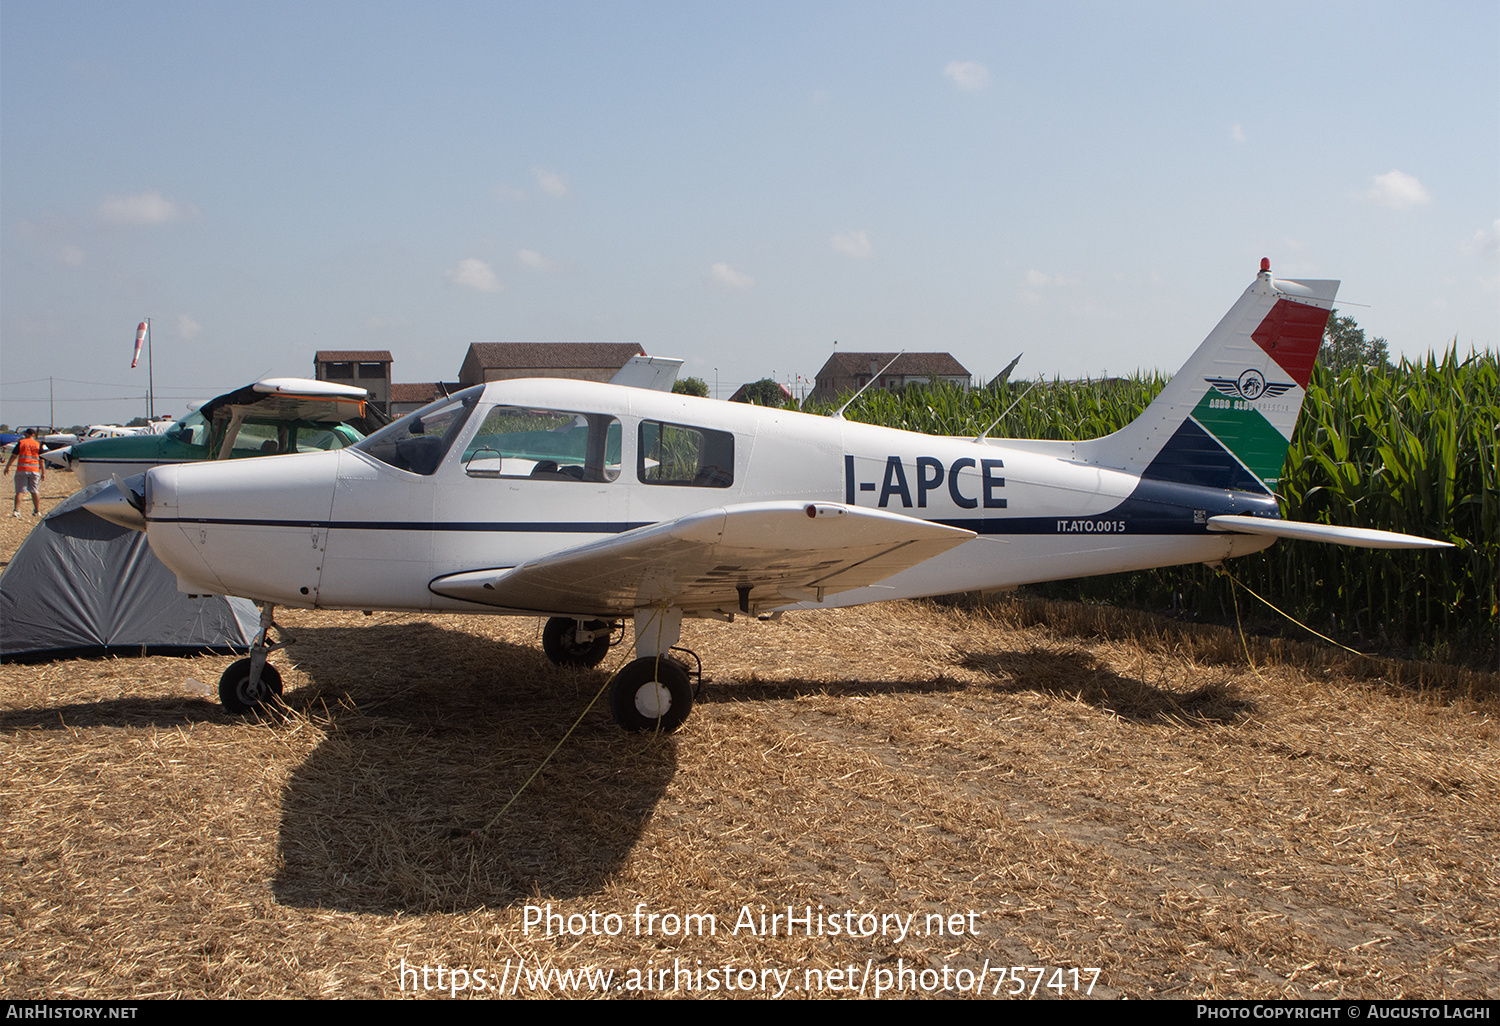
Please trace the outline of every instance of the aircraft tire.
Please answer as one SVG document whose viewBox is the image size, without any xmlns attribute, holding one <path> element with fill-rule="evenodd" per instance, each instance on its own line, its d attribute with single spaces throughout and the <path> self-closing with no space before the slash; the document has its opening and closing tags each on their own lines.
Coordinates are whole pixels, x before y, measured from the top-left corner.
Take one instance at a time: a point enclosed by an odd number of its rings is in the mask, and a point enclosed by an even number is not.
<svg viewBox="0 0 1500 1026">
<path fill-rule="evenodd" d="M 283 690 L 281 675 L 275 667 L 268 663 L 263 668 L 258 686 L 252 690 L 250 684 L 251 660 L 247 658 L 234 662 L 222 675 L 219 684 L 219 695 L 222 706 L 226 712 L 239 715 L 250 713 L 280 698 Z"/>
<path fill-rule="evenodd" d="M 672 733 L 685 722 L 692 708 L 693 700 L 692 688 L 686 669 L 674 660 L 664 657 L 646 657 L 634 660 L 618 672 L 610 686 L 610 705 L 615 720 L 626 731 Z"/>
<path fill-rule="evenodd" d="M 608 635 L 597 637 L 592 641 L 585 644 L 578 644 L 572 638 L 576 620 L 570 617 L 552 617 L 544 626 L 542 640 L 544 652 L 551 662 L 560 666 L 573 666 L 589 668 L 596 666 L 607 656 L 610 645 Z M 608 625 L 602 621 L 592 620 L 585 623 L 586 630 L 597 631 L 605 629 Z"/>
</svg>

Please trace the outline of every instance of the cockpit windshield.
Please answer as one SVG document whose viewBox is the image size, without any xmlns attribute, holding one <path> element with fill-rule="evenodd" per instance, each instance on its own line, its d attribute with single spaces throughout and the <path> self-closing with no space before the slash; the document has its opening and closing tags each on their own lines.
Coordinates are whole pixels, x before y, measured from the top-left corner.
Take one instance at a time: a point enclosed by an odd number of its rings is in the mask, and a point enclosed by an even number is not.
<svg viewBox="0 0 1500 1026">
<path fill-rule="evenodd" d="M 165 433 L 168 438 L 187 444 L 206 445 L 208 437 L 208 425 L 203 415 L 195 410 L 176 422 Z"/>
<path fill-rule="evenodd" d="M 478 385 L 438 400 L 396 421 L 357 443 L 352 447 L 397 469 L 424 475 L 433 474 L 460 433 L 479 400 L 484 386 Z"/>
</svg>

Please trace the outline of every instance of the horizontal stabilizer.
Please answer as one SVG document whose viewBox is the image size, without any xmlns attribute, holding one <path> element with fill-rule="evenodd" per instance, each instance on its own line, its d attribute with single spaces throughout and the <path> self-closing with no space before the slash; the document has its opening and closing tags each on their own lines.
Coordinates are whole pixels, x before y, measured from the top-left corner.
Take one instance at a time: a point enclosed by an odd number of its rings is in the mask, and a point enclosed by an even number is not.
<svg viewBox="0 0 1500 1026">
<path fill-rule="evenodd" d="M 1246 516 L 1222 515 L 1208 518 L 1208 530 L 1250 534 L 1379 549 L 1453 548 L 1451 543 L 1387 531 L 1288 521 Z"/>
<path fill-rule="evenodd" d="M 676 381 L 677 375 L 684 361 L 680 359 L 647 356 L 643 354 L 631 357 L 609 381 L 613 384 L 671 392 Z"/>
<path fill-rule="evenodd" d="M 474 571 L 444 576 L 429 583 L 432 592 L 487 605 L 544 612 L 620 616 L 647 605 L 666 604 L 690 611 L 747 611 L 777 608 L 876 583 L 974 538 L 973 532 L 875 510 L 823 502 L 761 502 L 711 509 L 540 557 L 516 567 Z"/>
</svg>

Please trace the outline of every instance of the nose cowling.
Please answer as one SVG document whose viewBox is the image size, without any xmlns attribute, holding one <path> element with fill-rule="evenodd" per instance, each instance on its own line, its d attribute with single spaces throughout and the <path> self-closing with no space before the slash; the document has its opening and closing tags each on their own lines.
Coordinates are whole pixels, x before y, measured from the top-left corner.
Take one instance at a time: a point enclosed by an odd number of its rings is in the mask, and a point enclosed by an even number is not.
<svg viewBox="0 0 1500 1026">
<path fill-rule="evenodd" d="M 329 453 L 157 467 L 148 473 L 144 504 L 148 538 L 156 556 L 177 575 L 180 590 L 228 594 L 277 603 L 312 605 L 316 600 L 324 544 L 341 454 Z"/>
</svg>

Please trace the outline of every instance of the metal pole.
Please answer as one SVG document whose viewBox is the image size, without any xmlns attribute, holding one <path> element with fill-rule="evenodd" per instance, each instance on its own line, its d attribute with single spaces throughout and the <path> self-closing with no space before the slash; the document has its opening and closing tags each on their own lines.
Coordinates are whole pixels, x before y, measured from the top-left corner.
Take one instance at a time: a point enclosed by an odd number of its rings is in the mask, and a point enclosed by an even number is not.
<svg viewBox="0 0 1500 1026">
<path fill-rule="evenodd" d="M 154 408 L 154 367 L 152 359 L 152 348 L 151 317 L 146 317 L 147 331 L 148 361 L 148 422 L 155 421 Z"/>
</svg>

